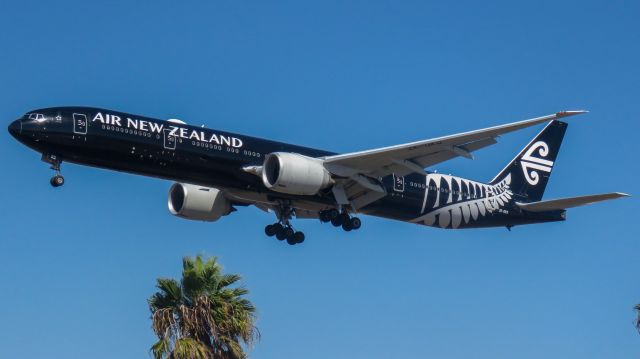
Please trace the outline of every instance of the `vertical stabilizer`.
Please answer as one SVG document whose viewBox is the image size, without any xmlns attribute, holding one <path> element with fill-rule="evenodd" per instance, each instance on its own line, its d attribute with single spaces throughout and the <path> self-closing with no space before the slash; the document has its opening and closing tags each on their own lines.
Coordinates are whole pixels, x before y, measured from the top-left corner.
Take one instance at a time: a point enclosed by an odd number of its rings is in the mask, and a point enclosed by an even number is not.
<svg viewBox="0 0 640 359">
<path fill-rule="evenodd" d="M 521 201 L 526 202 L 540 201 L 542 197 L 550 176 L 568 124 L 564 122 L 554 120 L 549 123 L 501 172 L 491 180 L 490 184 L 495 184 L 503 180 L 506 176 L 511 175 L 510 187 L 514 195 L 521 197 Z"/>
</svg>

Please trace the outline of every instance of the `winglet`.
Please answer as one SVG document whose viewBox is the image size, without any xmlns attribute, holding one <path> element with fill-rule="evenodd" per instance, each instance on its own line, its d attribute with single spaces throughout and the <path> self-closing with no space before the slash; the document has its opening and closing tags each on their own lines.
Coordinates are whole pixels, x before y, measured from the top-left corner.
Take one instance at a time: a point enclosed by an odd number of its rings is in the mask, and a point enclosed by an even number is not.
<svg viewBox="0 0 640 359">
<path fill-rule="evenodd" d="M 556 118 L 561 118 L 576 115 L 587 113 L 590 111 L 584 110 L 569 110 L 567 111 L 561 111 L 556 113 Z"/>
</svg>

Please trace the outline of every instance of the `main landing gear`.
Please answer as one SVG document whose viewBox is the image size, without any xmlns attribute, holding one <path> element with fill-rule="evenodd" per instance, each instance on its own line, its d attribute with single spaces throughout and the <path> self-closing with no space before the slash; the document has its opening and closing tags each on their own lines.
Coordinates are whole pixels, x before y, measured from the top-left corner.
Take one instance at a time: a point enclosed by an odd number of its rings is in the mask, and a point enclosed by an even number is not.
<svg viewBox="0 0 640 359">
<path fill-rule="evenodd" d="M 287 243 L 291 245 L 298 244 L 304 242 L 305 238 L 304 232 L 299 231 L 295 231 L 289 223 L 284 225 L 280 223 L 275 223 L 265 226 L 265 234 L 270 237 L 274 236 L 281 241 L 286 239 Z"/>
<path fill-rule="evenodd" d="M 51 164 L 51 169 L 55 171 L 55 175 L 50 179 L 50 184 L 54 187 L 59 187 L 63 185 L 65 181 L 63 176 L 61 174 L 60 166 L 62 161 L 59 156 L 51 154 L 43 154 L 42 159 L 45 162 Z"/>
<path fill-rule="evenodd" d="M 277 223 L 272 224 L 265 226 L 265 234 L 270 237 L 275 236 L 279 241 L 285 240 L 290 246 L 304 242 L 305 236 L 303 232 L 294 230 L 290 223 L 290 220 L 294 213 L 293 209 L 287 205 L 281 205 L 276 211 L 276 215 L 278 219 Z"/>
<path fill-rule="evenodd" d="M 345 211 L 340 212 L 336 209 L 330 209 L 328 210 L 320 211 L 319 215 L 321 222 L 326 223 L 331 223 L 335 227 L 341 227 L 345 231 L 358 230 L 361 226 L 361 220 L 357 217 L 352 217 Z"/>
</svg>

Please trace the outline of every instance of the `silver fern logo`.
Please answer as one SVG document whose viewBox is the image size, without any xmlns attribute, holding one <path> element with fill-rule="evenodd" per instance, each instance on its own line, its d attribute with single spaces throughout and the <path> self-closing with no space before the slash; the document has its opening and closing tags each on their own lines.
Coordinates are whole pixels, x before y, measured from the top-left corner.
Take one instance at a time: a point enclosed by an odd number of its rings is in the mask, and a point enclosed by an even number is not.
<svg viewBox="0 0 640 359">
<path fill-rule="evenodd" d="M 513 194 L 510 188 L 511 174 L 507 175 L 502 181 L 494 185 L 490 185 L 446 175 L 436 174 L 429 174 L 426 178 L 427 189 L 426 190 L 420 217 L 411 220 L 411 222 L 444 228 L 456 228 L 463 227 L 468 223 L 477 221 L 492 213 L 499 213 L 511 201 Z M 446 181 L 446 188 L 452 188 L 452 183 L 456 183 L 456 188 L 467 188 L 467 191 L 456 191 L 456 195 L 451 191 L 445 192 L 440 188 L 436 191 L 430 193 L 429 186 Z M 431 211 L 427 207 L 427 203 L 431 194 L 435 195 Z M 441 195 L 445 196 L 441 202 Z"/>
<path fill-rule="evenodd" d="M 543 158 L 549 156 L 549 146 L 543 141 L 536 142 L 526 151 L 521 160 L 521 166 L 526 180 L 530 185 L 534 185 L 538 184 L 540 177 L 539 171 L 547 173 L 550 173 L 553 166 L 554 162 Z"/>
</svg>

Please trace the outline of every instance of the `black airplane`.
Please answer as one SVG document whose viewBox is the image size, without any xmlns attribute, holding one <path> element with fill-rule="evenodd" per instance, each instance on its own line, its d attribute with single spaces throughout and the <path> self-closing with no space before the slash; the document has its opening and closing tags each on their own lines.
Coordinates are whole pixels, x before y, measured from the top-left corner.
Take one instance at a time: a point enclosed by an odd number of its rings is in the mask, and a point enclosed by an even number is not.
<svg viewBox="0 0 640 359">
<path fill-rule="evenodd" d="M 292 244 L 304 242 L 305 234 L 292 228 L 291 218 L 315 218 L 348 231 L 359 229 L 362 221 L 354 214 L 364 214 L 442 228 L 510 227 L 521 225 L 565 220 L 565 209 L 628 195 L 619 192 L 551 200 L 541 200 L 568 124 L 557 119 L 586 112 L 571 111 L 448 136 L 370 150 L 341 154 L 189 125 L 179 120 L 161 120 L 104 109 L 85 107 L 55 107 L 30 111 L 10 124 L 9 131 L 19 141 L 42 154 L 42 160 L 50 164 L 55 173 L 50 182 L 55 188 L 65 184 L 59 168 L 63 161 L 176 181 L 169 190 L 168 209 L 174 215 L 191 220 L 214 221 L 235 211 L 237 207 L 253 205 L 262 210 L 275 213 L 278 222 L 265 227 L 265 233 Z M 473 158 L 472 152 L 496 143 L 498 136 L 541 123 L 547 123 L 541 132 L 501 171 L 487 183 L 424 170 L 455 157 Z"/>
</svg>

